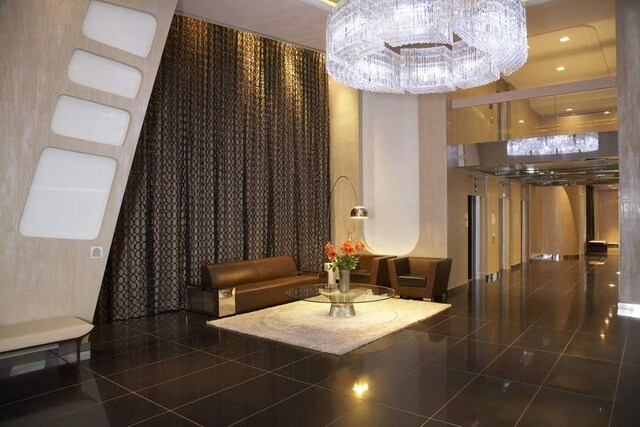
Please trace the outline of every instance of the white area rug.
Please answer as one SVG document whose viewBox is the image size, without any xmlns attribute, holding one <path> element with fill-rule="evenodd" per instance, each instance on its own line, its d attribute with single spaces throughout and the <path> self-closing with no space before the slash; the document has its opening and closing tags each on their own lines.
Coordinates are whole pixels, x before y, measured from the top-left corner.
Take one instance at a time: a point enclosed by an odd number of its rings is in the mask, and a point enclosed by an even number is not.
<svg viewBox="0 0 640 427">
<path fill-rule="evenodd" d="M 316 350 L 323 352 L 341 355 L 407 326 L 436 314 L 450 307 L 450 305 L 430 302 L 396 299 L 391 299 L 378 302 L 355 304 L 356 316 L 348 318 L 328 316 L 330 304 L 325 304 L 300 301 L 207 322 L 213 326 Z"/>
</svg>

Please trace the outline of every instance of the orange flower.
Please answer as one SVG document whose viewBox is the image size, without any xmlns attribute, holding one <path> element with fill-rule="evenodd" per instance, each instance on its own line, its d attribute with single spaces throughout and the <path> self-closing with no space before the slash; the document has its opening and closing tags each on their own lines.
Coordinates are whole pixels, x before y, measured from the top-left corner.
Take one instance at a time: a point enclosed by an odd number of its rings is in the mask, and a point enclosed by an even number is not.
<svg viewBox="0 0 640 427">
<path fill-rule="evenodd" d="M 337 251 L 333 244 L 332 245 L 330 242 L 325 245 L 325 254 L 328 260 L 332 261 L 336 261 L 335 260 L 337 256 Z"/>
<path fill-rule="evenodd" d="M 340 249 L 344 254 L 349 255 L 353 254 L 356 252 L 356 248 L 352 245 L 352 241 L 350 238 L 346 240 L 340 245 Z"/>
<path fill-rule="evenodd" d="M 360 252 L 364 251 L 365 247 L 365 242 L 362 240 L 358 240 L 356 243 L 355 247 L 356 251 Z"/>
</svg>

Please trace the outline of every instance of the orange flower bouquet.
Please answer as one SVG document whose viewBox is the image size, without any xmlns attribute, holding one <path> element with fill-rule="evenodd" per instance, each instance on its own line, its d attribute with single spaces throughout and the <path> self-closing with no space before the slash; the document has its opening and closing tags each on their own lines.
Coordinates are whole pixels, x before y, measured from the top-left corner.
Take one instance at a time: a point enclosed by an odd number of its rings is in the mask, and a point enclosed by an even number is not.
<svg viewBox="0 0 640 427">
<path fill-rule="evenodd" d="M 362 240 L 358 240 L 354 245 L 350 237 L 340 244 L 338 248 L 337 248 L 330 242 L 326 244 L 324 248 L 326 257 L 333 265 L 333 269 L 344 270 L 351 270 L 355 269 L 359 261 L 359 257 L 365 249 L 365 244 Z"/>
</svg>

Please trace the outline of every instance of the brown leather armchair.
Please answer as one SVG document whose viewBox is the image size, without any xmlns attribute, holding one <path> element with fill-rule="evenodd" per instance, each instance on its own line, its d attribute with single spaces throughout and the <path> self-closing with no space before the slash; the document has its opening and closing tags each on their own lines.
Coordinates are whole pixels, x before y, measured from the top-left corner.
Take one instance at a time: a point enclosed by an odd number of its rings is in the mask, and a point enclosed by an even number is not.
<svg viewBox="0 0 640 427">
<path fill-rule="evenodd" d="M 393 256 L 387 256 L 371 254 L 364 254 L 359 257 L 357 268 L 351 271 L 350 276 L 352 282 L 365 283 L 382 286 L 390 286 L 387 260 L 394 258 Z"/>
<path fill-rule="evenodd" d="M 417 298 L 424 298 L 442 300 L 445 298 L 447 292 L 452 260 L 447 258 L 404 257 L 387 260 L 391 287 L 402 297 Z"/>
</svg>

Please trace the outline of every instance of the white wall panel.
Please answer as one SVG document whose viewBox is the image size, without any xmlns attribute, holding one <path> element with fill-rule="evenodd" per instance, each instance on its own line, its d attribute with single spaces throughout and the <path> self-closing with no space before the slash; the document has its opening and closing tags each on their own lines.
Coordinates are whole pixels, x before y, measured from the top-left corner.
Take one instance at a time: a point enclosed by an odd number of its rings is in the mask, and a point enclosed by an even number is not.
<svg viewBox="0 0 640 427">
<path fill-rule="evenodd" d="M 156 33 L 157 21 L 151 14 L 95 0 L 90 2 L 82 27 L 83 34 L 89 38 L 116 48 L 143 57 L 147 57 L 150 51 Z"/>
<path fill-rule="evenodd" d="M 59 135 L 82 139 L 109 145 L 120 146 L 124 141 L 130 120 L 130 114 L 126 111 L 101 104 L 69 96 L 63 95 L 58 98 L 52 119 L 51 126 L 52 130 Z"/>
<path fill-rule="evenodd" d="M 370 218 L 364 222 L 364 236 L 369 249 L 374 253 L 400 255 L 409 253 L 414 249 L 420 236 L 419 219 L 419 148 L 418 97 L 411 95 L 389 95 L 362 92 L 362 171 L 363 203 L 369 210 Z"/>
<path fill-rule="evenodd" d="M 69 63 L 68 74 L 68 78 L 75 83 L 132 99 L 137 96 L 140 86 L 142 78 L 142 73 L 137 69 L 128 65 L 100 56 L 81 50 L 75 50 Z"/>
<path fill-rule="evenodd" d="M 88 240 L 95 239 L 99 234 L 116 168 L 116 161 L 111 158 L 45 147 L 41 154 L 27 199 L 20 224 L 19 231 L 23 236 Z"/>
<path fill-rule="evenodd" d="M 0 326 L 62 316 L 76 316 L 89 321 L 93 318 L 109 251 L 136 146 L 177 0 L 107 0 L 112 4 L 149 13 L 157 19 L 157 28 L 151 51 L 146 59 L 87 38 L 81 30 L 91 0 L 26 0 L 0 1 L 0 116 L 0 193 L 2 197 L 0 210 Z M 41 178 L 35 176 L 43 151 L 50 149 L 89 157 L 89 163 L 82 162 L 80 169 L 90 176 L 79 183 L 69 181 L 67 169 L 53 180 L 46 180 L 39 191 L 45 196 L 40 208 L 35 209 L 35 219 L 39 215 L 52 217 L 43 220 L 54 222 L 54 216 L 70 219 L 57 213 L 59 208 L 72 206 L 71 198 L 79 195 L 85 211 L 68 213 L 79 217 L 74 227 L 89 217 L 97 218 L 103 210 L 104 217 L 75 238 L 47 238 L 25 237 L 20 231 L 23 213 L 33 185 L 37 188 Z M 120 146 L 99 143 L 55 133 L 51 125 L 61 94 L 116 108 L 131 114 L 124 141 Z M 133 72 L 139 82 L 129 91 L 112 93 L 75 83 L 68 79 L 70 58 L 78 48 Z M 106 187 L 93 179 L 94 168 L 109 171 L 118 162 L 105 210 L 93 199 L 107 192 Z M 80 75 L 106 72 L 95 65 L 79 71 Z M 119 87 L 124 81 L 115 75 L 106 79 Z M 22 232 L 36 234 L 33 228 L 25 221 Z M 103 247 L 103 258 L 95 258 L 94 247 Z M 75 123 L 81 130 L 95 123 Z M 77 112 L 76 121 L 82 122 L 88 118 Z M 94 235 L 99 225 L 99 233 L 94 240 L 81 240 Z M 37 234 L 51 235 L 48 227 Z M 63 116 L 70 116 L 72 112 L 63 110 Z M 101 159 L 96 166 L 92 160 Z"/>
</svg>

